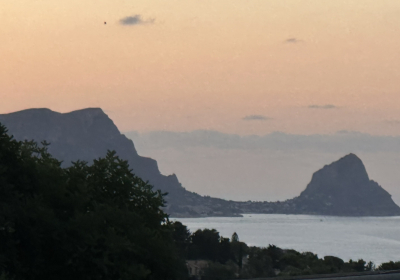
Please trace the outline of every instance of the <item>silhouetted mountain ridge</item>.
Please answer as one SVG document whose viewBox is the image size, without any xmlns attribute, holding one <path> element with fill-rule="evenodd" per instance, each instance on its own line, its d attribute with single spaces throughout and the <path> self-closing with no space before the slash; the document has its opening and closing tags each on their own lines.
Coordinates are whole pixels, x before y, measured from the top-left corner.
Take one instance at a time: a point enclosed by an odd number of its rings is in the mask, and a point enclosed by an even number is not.
<svg viewBox="0 0 400 280">
<path fill-rule="evenodd" d="M 107 150 L 115 150 L 120 157 L 128 161 L 135 174 L 148 181 L 158 189 L 164 192 L 168 192 L 166 212 L 176 217 L 221 216 L 236 216 L 242 213 L 271 213 L 304 214 L 340 215 L 351 216 L 381 216 L 400 215 L 400 209 L 392 200 L 390 195 L 375 182 L 370 180 L 362 162 L 355 154 L 350 154 L 314 173 L 311 181 L 305 190 L 298 197 L 282 202 L 236 202 L 204 196 L 188 191 L 182 187 L 175 174 L 167 176 L 160 174 L 156 160 L 138 155 L 133 142 L 121 133 L 110 118 L 99 108 L 89 108 L 66 113 L 54 112 L 48 109 L 30 109 L 8 114 L 0 114 L 0 122 L 6 126 L 16 139 L 25 140 L 46 141 L 50 143 L 49 150 L 55 157 L 63 161 L 64 166 L 70 165 L 72 161 L 83 160 L 90 163 L 93 159 L 105 156 Z"/>
<path fill-rule="evenodd" d="M 390 194 L 375 182 L 370 180 L 365 167 L 361 160 L 355 154 L 350 154 L 333 163 L 325 166 L 321 169 L 313 174 L 312 179 L 305 190 L 298 197 L 294 199 L 294 203 L 301 205 L 301 211 L 330 215 L 389 215 L 395 213 L 400 214 L 400 209 L 393 201 Z"/>
<path fill-rule="evenodd" d="M 156 161 L 150 158 L 139 156 L 132 141 L 119 132 L 112 120 L 99 108 L 89 108 L 66 113 L 59 113 L 43 108 L 38 109 L 29 109 L 13 113 L 0 115 L 0 122 L 6 126 L 11 134 L 18 140 L 34 140 L 38 142 L 46 141 L 50 143 L 49 152 L 58 159 L 63 161 L 64 166 L 70 165 L 72 161 L 82 160 L 90 163 L 94 159 L 105 156 L 108 150 L 115 150 L 121 158 L 129 161 L 130 166 L 135 174 L 147 181 L 163 192 L 170 193 L 167 197 L 167 211 L 178 216 L 190 216 L 211 215 L 234 216 L 239 214 L 231 211 L 224 200 L 201 196 L 195 193 L 184 190 L 175 174 L 166 176 L 161 174 Z"/>
</svg>

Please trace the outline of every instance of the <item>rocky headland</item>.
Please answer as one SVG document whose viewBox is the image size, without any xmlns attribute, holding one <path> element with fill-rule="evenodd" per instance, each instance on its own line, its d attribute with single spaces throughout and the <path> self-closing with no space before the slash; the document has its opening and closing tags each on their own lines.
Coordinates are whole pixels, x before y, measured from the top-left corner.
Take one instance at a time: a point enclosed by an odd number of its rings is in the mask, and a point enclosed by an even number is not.
<svg viewBox="0 0 400 280">
<path fill-rule="evenodd" d="M 253 202 L 252 205 L 242 205 L 240 208 L 247 213 L 273 213 L 296 214 L 329 215 L 342 216 L 393 216 L 400 215 L 400 207 L 396 205 L 392 199 L 390 194 L 374 181 L 370 180 L 364 165 L 360 159 L 354 154 L 348 154 L 337 161 L 325 166 L 313 174 L 311 181 L 303 192 L 297 197 L 281 202 Z"/>
<path fill-rule="evenodd" d="M 93 159 L 105 156 L 107 150 L 115 150 L 120 157 L 128 161 L 135 174 L 149 182 L 156 188 L 168 194 L 166 197 L 167 203 L 165 211 L 174 217 L 229 216 L 238 216 L 244 213 L 273 213 L 351 216 L 389 216 L 400 215 L 400 209 L 392 200 L 390 194 L 375 182 L 370 180 L 362 161 L 354 154 L 348 155 L 314 173 L 311 181 L 306 188 L 298 197 L 282 202 L 238 202 L 198 195 L 185 189 L 179 182 L 175 174 L 166 176 L 160 173 L 156 160 L 138 155 L 133 142 L 121 133 L 110 118 L 99 108 L 89 108 L 68 113 L 60 113 L 45 109 L 30 109 L 8 114 L 0 114 L 0 123 L 6 126 L 11 134 L 18 140 L 34 140 L 38 142 L 46 141 L 50 143 L 49 150 L 57 159 L 62 160 L 64 166 L 70 165 L 72 161 L 83 160 L 90 163 Z"/>
</svg>

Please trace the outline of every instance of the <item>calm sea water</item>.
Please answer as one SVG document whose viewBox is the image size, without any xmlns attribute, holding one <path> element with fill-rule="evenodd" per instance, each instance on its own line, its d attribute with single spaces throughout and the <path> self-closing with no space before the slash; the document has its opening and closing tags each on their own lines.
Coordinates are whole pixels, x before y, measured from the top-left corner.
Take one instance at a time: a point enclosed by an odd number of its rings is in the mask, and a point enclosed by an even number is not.
<svg viewBox="0 0 400 280">
<path fill-rule="evenodd" d="M 203 218 L 189 218 L 171 219 L 180 221 L 187 226 L 192 232 L 198 229 L 211 228 L 217 229 L 222 236 L 230 238 L 233 232 L 237 232 L 241 241 L 245 241 L 248 245 L 261 246 L 272 244 L 282 248 L 291 248 L 303 252 L 309 251 L 315 253 L 320 257 L 329 255 L 339 257 L 347 261 L 351 259 L 356 260 L 361 258 L 367 261 L 372 261 L 376 264 L 389 261 L 400 261 L 400 217 L 365 217 L 361 218 L 349 217 L 316 216 L 300 215 L 284 215 L 253 214 L 238 218 L 215 217 Z"/>
</svg>

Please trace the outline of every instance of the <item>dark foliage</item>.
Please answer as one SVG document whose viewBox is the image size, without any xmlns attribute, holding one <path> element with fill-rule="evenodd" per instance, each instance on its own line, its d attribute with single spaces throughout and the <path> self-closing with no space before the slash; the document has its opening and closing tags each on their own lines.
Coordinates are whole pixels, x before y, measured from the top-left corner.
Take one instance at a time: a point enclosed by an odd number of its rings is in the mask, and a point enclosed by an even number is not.
<svg viewBox="0 0 400 280">
<path fill-rule="evenodd" d="M 229 238 L 224 238 L 219 235 L 219 232 L 214 229 L 206 229 L 202 230 L 198 230 L 191 235 L 191 241 L 188 248 L 189 252 L 188 257 L 190 259 L 204 259 L 213 261 L 217 261 L 221 263 L 225 263 L 227 261 L 231 258 L 231 254 L 230 243 Z"/>
<path fill-rule="evenodd" d="M 222 237 L 215 229 L 198 230 L 191 234 L 185 225 L 179 222 L 170 223 L 166 214 L 161 210 L 164 205 L 163 194 L 133 174 L 129 168 L 128 163 L 116 156 L 115 152 L 108 152 L 105 158 L 95 159 L 92 165 L 79 161 L 67 168 L 62 168 L 61 163 L 47 152 L 47 142 L 39 145 L 34 142 L 18 142 L 8 135 L 5 127 L 0 125 L 0 280 L 37 280 L 56 279 L 60 280 L 129 279 L 157 280 L 168 279 L 187 279 L 188 275 L 184 259 L 210 261 L 202 273 L 203 279 L 224 279 L 306 275 L 375 270 L 373 263 L 362 260 L 345 262 L 337 257 L 327 256 L 322 259 L 310 252 L 301 253 L 294 250 L 284 250 L 272 245 L 266 248 L 248 247 L 235 232 L 231 239 Z M 400 269 L 400 262 L 389 262 L 379 266 L 378 270 L 389 270 Z"/>
<path fill-rule="evenodd" d="M 154 191 L 151 186 L 133 174 L 129 168 L 128 163 L 118 158 L 114 152 L 108 152 L 106 157 L 94 161 L 91 166 L 79 161 L 68 168 L 61 168 L 61 162 L 55 159 L 47 152 L 46 143 L 40 146 L 33 142 L 18 142 L 8 135 L 5 127 L 0 125 L 0 271 L 1 277 L 18 280 L 71 279 L 81 280 L 102 279 L 179 279 L 187 276 L 183 260 L 176 251 L 173 240 L 174 232 L 166 214 L 161 209 L 164 205 L 164 199 L 160 191 Z"/>
<path fill-rule="evenodd" d="M 221 263 L 216 262 L 212 263 L 209 263 L 208 267 L 203 271 L 202 276 L 202 280 L 227 280 L 236 278 L 235 269 L 230 266 L 221 264 Z"/>
<path fill-rule="evenodd" d="M 378 270 L 399 270 L 400 268 L 400 262 L 396 262 L 390 261 L 391 262 L 383 263 L 378 267 Z"/>
<path fill-rule="evenodd" d="M 350 260 L 346 262 L 339 258 L 332 256 L 326 256 L 320 259 L 317 255 L 310 252 L 299 252 L 295 250 L 283 249 L 270 244 L 267 248 L 253 247 L 248 247 L 245 242 L 240 242 L 237 233 L 233 233 L 231 241 L 227 238 L 220 236 L 219 232 L 214 229 L 210 229 L 198 230 L 191 234 L 186 227 L 179 222 L 173 224 L 174 230 L 174 239 L 177 246 L 187 259 L 196 260 L 204 260 L 209 261 L 208 267 L 203 270 L 202 279 L 210 279 L 259 278 L 281 276 L 298 276 L 303 275 L 326 274 L 369 271 L 374 270 L 376 266 L 371 262 L 367 263 L 361 259 L 357 261 Z M 379 269 L 396 269 L 400 264 L 391 262 L 380 266 Z"/>
<path fill-rule="evenodd" d="M 175 222 L 170 225 L 172 225 L 173 233 L 173 239 L 176 247 L 181 257 L 185 259 L 187 258 L 189 245 L 191 240 L 190 241 L 191 234 L 187 227 L 180 222 L 179 221 L 175 221 Z"/>
<path fill-rule="evenodd" d="M 342 272 L 358 272 L 370 270 L 373 270 L 373 262 L 367 263 L 363 260 L 345 262 L 339 258 L 331 256 L 327 256 L 322 259 L 318 258 L 318 256 L 310 252 L 301 253 L 294 250 L 284 250 L 270 244 L 270 246 L 266 248 L 251 247 L 249 250 L 248 262 L 243 271 L 242 276 L 244 278 L 269 277 L 278 276 L 294 276 L 318 274 L 332 274 Z"/>
</svg>

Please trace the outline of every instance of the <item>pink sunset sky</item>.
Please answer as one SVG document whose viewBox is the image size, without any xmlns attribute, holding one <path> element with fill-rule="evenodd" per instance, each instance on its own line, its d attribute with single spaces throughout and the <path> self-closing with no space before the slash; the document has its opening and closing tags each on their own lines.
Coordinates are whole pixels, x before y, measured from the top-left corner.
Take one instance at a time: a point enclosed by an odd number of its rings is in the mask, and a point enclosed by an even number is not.
<svg viewBox="0 0 400 280">
<path fill-rule="evenodd" d="M 208 129 L 237 134 L 264 134 L 276 131 L 299 134 L 332 133 L 341 130 L 352 130 L 381 135 L 400 135 L 400 1 L 396 0 L 273 0 L 168 0 L 35 0 L 2 0 L 0 4 L 0 114 L 35 107 L 46 107 L 58 112 L 66 112 L 87 107 L 101 107 L 114 121 L 121 131 L 136 130 L 142 132 L 157 130 L 186 131 L 200 129 Z"/>
</svg>

